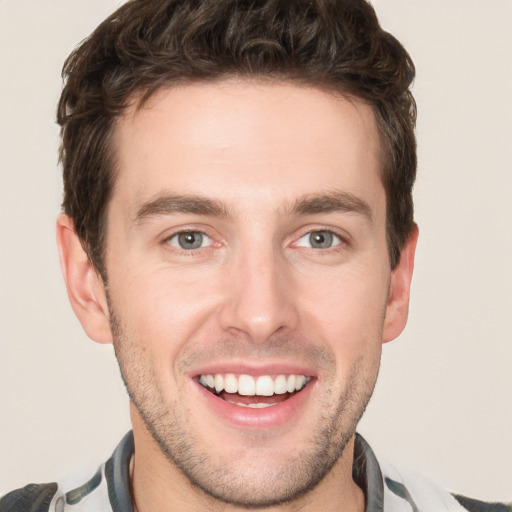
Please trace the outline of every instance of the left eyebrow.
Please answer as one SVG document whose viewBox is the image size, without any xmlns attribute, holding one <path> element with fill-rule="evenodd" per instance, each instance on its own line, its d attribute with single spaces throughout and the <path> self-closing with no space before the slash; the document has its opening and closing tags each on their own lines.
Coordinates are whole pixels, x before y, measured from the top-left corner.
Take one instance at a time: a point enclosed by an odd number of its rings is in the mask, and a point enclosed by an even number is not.
<svg viewBox="0 0 512 512">
<path fill-rule="evenodd" d="M 342 213 L 355 213 L 364 216 L 371 222 L 373 219 L 372 210 L 369 204 L 359 197 L 351 193 L 342 191 L 329 192 L 331 193 L 306 195 L 293 202 L 289 211 L 293 214 L 303 215 L 341 212 Z"/>
<path fill-rule="evenodd" d="M 165 215 L 188 214 L 202 215 L 216 217 L 228 217 L 229 213 L 227 208 L 222 202 L 196 195 L 180 195 L 171 194 L 158 197 L 144 204 L 139 208 L 133 222 L 137 223 L 149 217 Z"/>
</svg>

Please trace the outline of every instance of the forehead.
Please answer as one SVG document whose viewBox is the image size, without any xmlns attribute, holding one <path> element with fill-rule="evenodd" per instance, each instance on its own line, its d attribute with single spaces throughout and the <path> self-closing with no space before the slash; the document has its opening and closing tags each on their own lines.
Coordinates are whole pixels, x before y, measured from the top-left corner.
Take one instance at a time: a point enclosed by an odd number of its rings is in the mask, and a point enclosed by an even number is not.
<svg viewBox="0 0 512 512">
<path fill-rule="evenodd" d="M 197 83 L 162 89 L 139 109 L 133 105 L 118 122 L 114 135 L 117 169 L 113 198 L 129 208 L 134 208 L 162 192 L 208 195 L 230 203 L 235 211 L 237 205 L 260 200 L 292 201 L 301 195 L 327 191 L 333 188 L 364 196 L 379 194 L 383 191 L 380 179 L 380 141 L 372 108 L 359 100 L 340 96 L 316 88 L 287 83 L 273 83 L 233 79 L 214 83 Z"/>
</svg>

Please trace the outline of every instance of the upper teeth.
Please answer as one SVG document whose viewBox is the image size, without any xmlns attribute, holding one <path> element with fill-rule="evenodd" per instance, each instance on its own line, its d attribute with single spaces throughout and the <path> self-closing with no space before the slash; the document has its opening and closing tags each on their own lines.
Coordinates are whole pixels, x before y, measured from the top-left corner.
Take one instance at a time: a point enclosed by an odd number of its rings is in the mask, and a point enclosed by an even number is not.
<svg viewBox="0 0 512 512">
<path fill-rule="evenodd" d="M 218 393 L 225 391 L 228 393 L 237 393 L 241 395 L 252 396 L 256 395 L 263 396 L 271 396 L 274 394 L 281 394 L 302 390 L 311 378 L 304 375 L 280 375 L 273 377 L 266 375 L 255 377 L 246 374 L 238 375 L 227 373 L 229 374 L 204 374 L 200 376 L 199 381 L 204 387 L 212 388 Z"/>
</svg>

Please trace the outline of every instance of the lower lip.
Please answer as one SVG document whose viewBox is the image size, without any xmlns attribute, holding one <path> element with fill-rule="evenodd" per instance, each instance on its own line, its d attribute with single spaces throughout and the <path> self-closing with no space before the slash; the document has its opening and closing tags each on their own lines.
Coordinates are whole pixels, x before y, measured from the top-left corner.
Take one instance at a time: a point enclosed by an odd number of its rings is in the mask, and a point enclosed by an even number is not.
<svg viewBox="0 0 512 512">
<path fill-rule="evenodd" d="M 226 401 L 207 390 L 200 384 L 196 381 L 194 381 L 199 392 L 201 399 L 205 401 L 208 408 L 216 415 L 236 427 L 255 428 L 277 428 L 291 421 L 295 418 L 300 416 L 307 400 L 309 399 L 316 380 L 311 380 L 304 389 L 296 393 L 283 402 L 264 408 L 251 408 L 236 405 Z"/>
</svg>

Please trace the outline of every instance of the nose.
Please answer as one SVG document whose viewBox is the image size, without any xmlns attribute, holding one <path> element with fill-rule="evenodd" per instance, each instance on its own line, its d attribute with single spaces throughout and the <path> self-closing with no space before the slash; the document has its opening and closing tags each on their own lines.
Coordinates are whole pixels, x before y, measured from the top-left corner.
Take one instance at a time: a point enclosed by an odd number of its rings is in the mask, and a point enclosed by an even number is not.
<svg viewBox="0 0 512 512">
<path fill-rule="evenodd" d="M 299 318 L 295 302 L 293 281 L 291 272 L 283 258 L 270 251 L 266 253 L 251 250 L 251 254 L 243 254 L 230 267 L 226 284 L 225 297 L 220 314 L 221 327 L 226 331 L 248 337 L 254 344 L 263 344 L 274 335 L 283 334 L 296 328 Z"/>
</svg>

